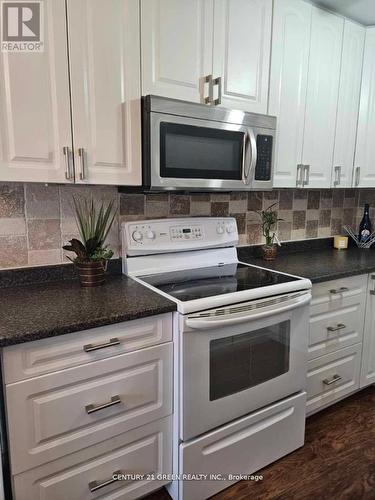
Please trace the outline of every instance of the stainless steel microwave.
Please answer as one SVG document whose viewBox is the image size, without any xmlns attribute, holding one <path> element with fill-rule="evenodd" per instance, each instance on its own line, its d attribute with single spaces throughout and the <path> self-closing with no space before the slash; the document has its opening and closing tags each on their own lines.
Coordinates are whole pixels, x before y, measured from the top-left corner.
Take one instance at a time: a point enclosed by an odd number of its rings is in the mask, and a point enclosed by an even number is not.
<svg viewBox="0 0 375 500">
<path fill-rule="evenodd" d="M 199 191 L 266 190 L 272 188 L 273 178 L 273 163 L 276 123 L 275 117 L 215 107 L 149 95 L 142 99 L 143 182 L 144 188 L 155 191 L 166 190 L 178 190 Z"/>
</svg>

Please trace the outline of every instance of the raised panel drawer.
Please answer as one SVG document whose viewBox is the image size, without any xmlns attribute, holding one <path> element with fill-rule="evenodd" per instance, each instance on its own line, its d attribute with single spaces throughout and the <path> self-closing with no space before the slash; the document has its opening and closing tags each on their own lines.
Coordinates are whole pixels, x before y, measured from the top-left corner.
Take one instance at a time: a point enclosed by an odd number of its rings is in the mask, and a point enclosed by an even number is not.
<svg viewBox="0 0 375 500">
<path fill-rule="evenodd" d="M 307 412 L 310 413 L 320 408 L 328 405 L 342 398 L 348 394 L 359 388 L 359 381 L 361 358 L 362 344 L 360 343 L 353 346 L 345 348 L 335 352 L 310 361 L 308 363 L 307 386 Z"/>
<path fill-rule="evenodd" d="M 363 336 L 365 309 L 365 294 L 356 294 L 345 297 L 341 300 L 341 307 L 337 308 L 337 304 L 329 302 L 322 303 L 311 306 L 310 310 L 309 331 L 309 360 L 357 343 L 362 342 Z"/>
<path fill-rule="evenodd" d="M 180 446 L 180 468 L 186 474 L 218 474 L 227 475 L 250 474 L 259 470 L 263 467 L 298 448 L 304 444 L 305 416 L 306 393 L 301 393 L 248 415 L 209 433 Z M 229 486 L 239 479 L 212 481 L 179 481 L 180 497 L 188 500 L 208 498 L 217 492 Z"/>
<path fill-rule="evenodd" d="M 17 474 L 28 469 L 58 458 L 170 414 L 172 410 L 172 383 L 173 343 L 169 343 L 101 360 L 78 367 L 12 384 L 6 386 L 6 394 L 12 473 Z M 112 405 L 98 409 L 96 408 L 109 403 L 115 398 Z"/>
<path fill-rule="evenodd" d="M 340 308 L 345 301 L 345 298 L 350 297 L 354 295 L 365 294 L 367 289 L 367 275 L 361 275 L 315 284 L 312 286 L 312 297 L 311 306 L 323 303 L 330 303 L 332 307 Z"/>
<path fill-rule="evenodd" d="M 92 329 L 79 332 L 8 347 L 4 349 L 3 358 L 5 377 L 5 383 L 10 383 L 49 373 L 120 354 L 167 342 L 172 340 L 172 314 L 164 314 Z M 109 342 L 115 338 L 118 342 Z"/>
<path fill-rule="evenodd" d="M 15 476 L 14 481 L 15 500 L 87 500 L 91 499 L 112 500 L 128 500 L 138 498 L 166 484 L 167 480 L 149 480 L 145 477 L 139 480 L 121 481 L 114 482 L 91 493 L 90 489 L 111 479 L 116 471 L 120 471 L 124 474 L 172 474 L 172 418 L 168 417 L 110 439 L 60 459 Z"/>
</svg>

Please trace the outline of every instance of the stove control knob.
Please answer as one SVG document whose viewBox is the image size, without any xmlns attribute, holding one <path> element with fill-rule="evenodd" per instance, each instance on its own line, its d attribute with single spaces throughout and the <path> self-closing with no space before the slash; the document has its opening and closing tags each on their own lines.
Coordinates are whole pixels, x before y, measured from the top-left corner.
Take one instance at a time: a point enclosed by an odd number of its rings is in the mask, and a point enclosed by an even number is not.
<svg viewBox="0 0 375 500">
<path fill-rule="evenodd" d="M 154 231 L 150 230 L 148 230 L 146 234 L 146 237 L 151 240 L 155 239 L 155 235 L 156 236 Z"/>
<path fill-rule="evenodd" d="M 217 226 L 217 233 L 219 234 L 223 234 L 224 232 L 224 228 L 221 226 Z"/>
<path fill-rule="evenodd" d="M 143 236 L 141 232 L 137 230 L 133 232 L 132 235 L 133 240 L 137 242 L 141 241 L 143 238 Z"/>
<path fill-rule="evenodd" d="M 229 234 L 233 233 L 235 228 L 234 227 L 233 225 L 228 225 L 230 226 L 227 226 L 226 230 L 228 234 Z"/>
</svg>

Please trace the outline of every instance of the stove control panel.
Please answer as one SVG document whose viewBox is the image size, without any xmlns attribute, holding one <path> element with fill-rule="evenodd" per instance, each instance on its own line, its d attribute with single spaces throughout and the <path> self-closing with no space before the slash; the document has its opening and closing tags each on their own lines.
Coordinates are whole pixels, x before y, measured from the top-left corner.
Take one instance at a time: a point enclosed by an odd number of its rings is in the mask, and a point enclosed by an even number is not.
<svg viewBox="0 0 375 500">
<path fill-rule="evenodd" d="M 226 218 L 220 218 L 211 217 L 207 218 L 173 219 L 152 220 L 123 223 L 122 228 L 122 242 L 124 255 L 142 255 L 183 251 L 234 246 L 238 243 L 238 237 L 236 220 L 230 217 Z"/>
</svg>

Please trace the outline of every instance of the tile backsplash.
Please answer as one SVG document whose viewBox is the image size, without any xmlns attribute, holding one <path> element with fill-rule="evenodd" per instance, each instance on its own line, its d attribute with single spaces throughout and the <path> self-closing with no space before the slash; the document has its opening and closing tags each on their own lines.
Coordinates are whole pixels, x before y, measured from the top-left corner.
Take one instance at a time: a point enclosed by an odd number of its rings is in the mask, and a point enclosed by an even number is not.
<svg viewBox="0 0 375 500">
<path fill-rule="evenodd" d="M 120 250 L 120 239 L 119 232 L 121 222 L 153 218 L 196 216 L 234 216 L 237 221 L 241 245 L 262 243 L 263 239 L 258 215 L 253 211 L 268 207 L 273 203 L 277 203 L 279 217 L 283 220 L 278 223 L 278 234 L 281 241 L 304 239 L 330 236 L 342 232 L 342 224 L 357 225 L 361 216 L 364 201 L 375 207 L 375 190 L 342 189 L 328 190 L 308 190 L 282 189 L 265 192 L 243 192 L 200 194 L 156 194 L 118 193 L 116 187 L 106 186 L 82 186 L 6 183 L 0 183 L 0 268 L 55 264 L 66 261 L 61 246 L 78 233 L 77 232 L 71 206 L 72 194 L 91 196 L 98 200 L 109 200 L 115 197 L 118 207 L 118 216 L 109 236 L 108 242 L 118 257 Z"/>
</svg>

